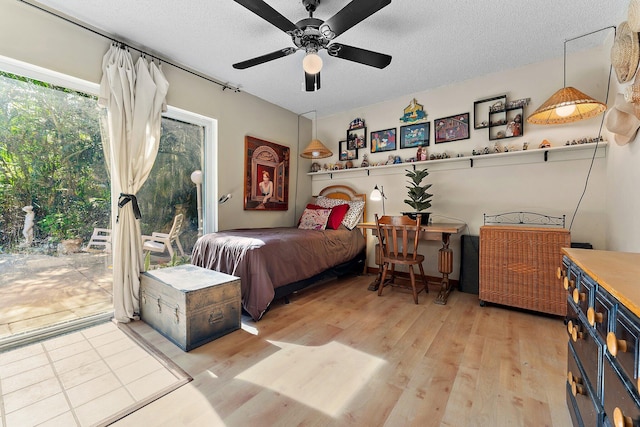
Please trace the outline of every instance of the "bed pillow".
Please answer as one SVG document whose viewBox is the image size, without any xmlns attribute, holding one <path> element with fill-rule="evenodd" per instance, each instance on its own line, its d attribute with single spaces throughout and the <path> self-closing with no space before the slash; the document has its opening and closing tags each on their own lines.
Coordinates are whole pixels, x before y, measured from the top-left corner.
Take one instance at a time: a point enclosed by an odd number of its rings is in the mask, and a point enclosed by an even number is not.
<svg viewBox="0 0 640 427">
<path fill-rule="evenodd" d="M 325 209 L 305 209 L 301 218 L 298 228 L 301 229 L 320 230 L 324 230 L 326 226 L 329 216 L 331 212 L 331 209 L 327 208 Z"/>
<path fill-rule="evenodd" d="M 349 203 L 343 203 L 338 205 L 331 208 L 331 213 L 328 220 L 326 228 L 337 230 L 341 224 L 347 212 L 350 208 Z M 305 207 L 308 209 L 325 209 L 324 207 L 314 204 L 310 203 Z"/>
<path fill-rule="evenodd" d="M 343 218 L 342 223 L 348 230 L 353 230 L 360 221 L 364 208 L 364 201 L 357 201 L 359 200 L 352 201 L 340 199 L 333 199 L 322 196 L 318 196 L 316 200 L 317 205 L 327 208 L 330 208 L 347 203 L 350 207 Z"/>
</svg>

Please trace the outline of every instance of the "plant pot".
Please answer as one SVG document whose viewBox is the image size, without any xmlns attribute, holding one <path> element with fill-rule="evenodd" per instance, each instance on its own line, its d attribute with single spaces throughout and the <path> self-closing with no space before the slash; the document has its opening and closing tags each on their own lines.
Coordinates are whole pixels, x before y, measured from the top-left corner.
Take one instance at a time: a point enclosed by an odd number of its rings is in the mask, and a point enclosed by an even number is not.
<svg viewBox="0 0 640 427">
<path fill-rule="evenodd" d="M 417 219 L 417 215 L 420 214 L 422 215 L 421 224 L 425 225 L 429 223 L 429 219 L 430 213 L 428 212 L 401 212 L 403 216 L 408 216 L 410 219 L 415 220 Z"/>
</svg>

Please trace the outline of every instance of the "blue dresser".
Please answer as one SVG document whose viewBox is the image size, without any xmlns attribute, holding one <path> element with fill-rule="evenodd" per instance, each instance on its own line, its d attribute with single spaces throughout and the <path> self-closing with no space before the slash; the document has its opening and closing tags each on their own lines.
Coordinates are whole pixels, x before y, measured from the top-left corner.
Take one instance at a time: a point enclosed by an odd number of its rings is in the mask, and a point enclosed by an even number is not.
<svg viewBox="0 0 640 427">
<path fill-rule="evenodd" d="M 640 426 L 640 254 L 564 248 L 562 265 L 558 270 L 558 275 L 567 291 L 568 302 L 566 319 L 568 338 L 568 355 L 566 393 L 567 402 L 574 426 L 608 426 L 623 427 Z"/>
</svg>

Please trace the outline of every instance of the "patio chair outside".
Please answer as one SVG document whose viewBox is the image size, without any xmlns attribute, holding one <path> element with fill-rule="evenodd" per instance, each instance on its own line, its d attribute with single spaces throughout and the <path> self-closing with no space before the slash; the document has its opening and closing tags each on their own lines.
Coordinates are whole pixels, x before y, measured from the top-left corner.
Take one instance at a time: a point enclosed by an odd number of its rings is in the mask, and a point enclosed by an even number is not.
<svg viewBox="0 0 640 427">
<path fill-rule="evenodd" d="M 183 214 L 179 214 L 175 216 L 171 230 L 167 233 L 153 232 L 151 236 L 147 236 L 143 235 L 142 238 L 143 251 L 152 252 L 164 252 L 166 249 L 172 259 L 174 252 L 171 244 L 175 241 L 181 256 L 185 256 L 179 237 L 182 230 Z"/>
<path fill-rule="evenodd" d="M 89 250 L 91 246 L 94 246 L 104 250 L 106 252 L 111 253 L 111 230 L 104 228 L 94 228 L 92 235 L 89 241 L 85 247 L 85 250 Z"/>
</svg>

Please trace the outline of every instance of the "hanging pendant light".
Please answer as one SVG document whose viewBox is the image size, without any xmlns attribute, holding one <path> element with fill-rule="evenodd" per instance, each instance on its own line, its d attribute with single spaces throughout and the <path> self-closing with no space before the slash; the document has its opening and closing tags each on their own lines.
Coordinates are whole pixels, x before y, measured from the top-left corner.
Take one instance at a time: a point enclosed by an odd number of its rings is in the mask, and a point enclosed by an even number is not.
<svg viewBox="0 0 640 427">
<path fill-rule="evenodd" d="M 607 29 L 612 27 L 607 27 L 602 29 L 595 31 L 570 39 L 564 40 L 564 87 L 556 92 L 532 114 L 527 119 L 527 123 L 546 125 L 570 123 L 594 117 L 604 112 L 607 108 L 606 104 L 596 100 L 577 89 L 566 86 L 566 43 Z"/>
<path fill-rule="evenodd" d="M 304 158 L 311 159 L 317 159 L 330 157 L 334 154 L 316 137 L 317 131 L 317 111 L 314 110 L 313 131 L 313 137 L 311 141 L 305 149 L 301 152 L 300 156 Z"/>
</svg>

